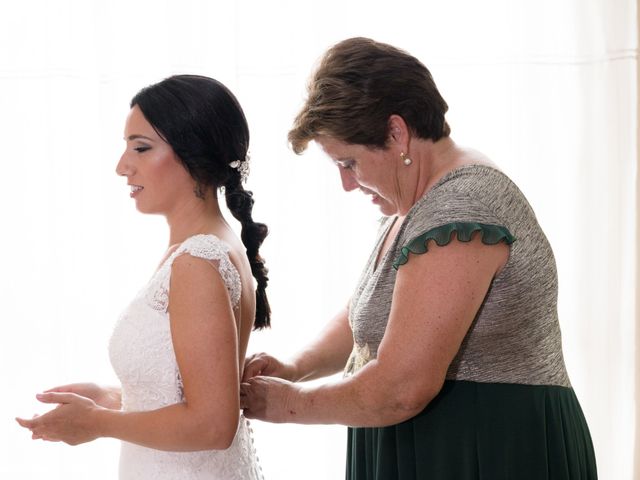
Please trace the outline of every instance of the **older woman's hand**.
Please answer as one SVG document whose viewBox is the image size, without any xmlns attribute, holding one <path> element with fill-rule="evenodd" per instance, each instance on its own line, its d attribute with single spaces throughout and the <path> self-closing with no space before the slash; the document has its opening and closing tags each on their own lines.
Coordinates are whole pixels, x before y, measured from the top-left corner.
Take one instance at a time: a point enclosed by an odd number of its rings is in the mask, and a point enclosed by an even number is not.
<svg viewBox="0 0 640 480">
<path fill-rule="evenodd" d="M 96 424 L 92 415 L 99 408 L 93 400 L 73 393 L 50 393 L 37 394 L 36 398 L 43 403 L 58 404 L 56 408 L 42 415 L 29 419 L 15 418 L 22 427 L 29 429 L 32 433 L 32 438 L 53 441 L 62 441 L 70 445 L 76 445 L 97 439 Z"/>
<path fill-rule="evenodd" d="M 296 409 L 295 405 L 298 393 L 301 387 L 291 382 L 274 377 L 256 376 L 241 384 L 240 393 L 240 398 L 241 406 L 244 410 L 244 415 L 248 418 L 252 418 L 275 423 L 296 422 Z"/>
<path fill-rule="evenodd" d="M 284 362 L 266 353 L 263 352 L 250 355 L 245 361 L 243 376 L 243 382 L 256 376 L 265 376 L 276 377 L 291 381 L 295 381 L 296 373 L 295 368 L 292 364 Z"/>
</svg>

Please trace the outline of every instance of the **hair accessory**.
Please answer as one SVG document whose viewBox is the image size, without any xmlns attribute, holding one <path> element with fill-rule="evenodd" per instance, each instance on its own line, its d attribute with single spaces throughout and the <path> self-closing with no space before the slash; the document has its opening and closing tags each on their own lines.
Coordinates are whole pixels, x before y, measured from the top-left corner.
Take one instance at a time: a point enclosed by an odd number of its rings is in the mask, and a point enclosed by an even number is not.
<svg viewBox="0 0 640 480">
<path fill-rule="evenodd" d="M 249 164 L 250 156 L 248 152 L 243 160 L 235 160 L 229 163 L 230 167 L 239 171 L 241 177 L 241 181 L 245 184 L 250 171 Z"/>
<path fill-rule="evenodd" d="M 412 159 L 407 156 L 406 156 L 404 152 L 401 152 L 400 155 L 401 159 L 406 167 L 412 164 Z"/>
</svg>

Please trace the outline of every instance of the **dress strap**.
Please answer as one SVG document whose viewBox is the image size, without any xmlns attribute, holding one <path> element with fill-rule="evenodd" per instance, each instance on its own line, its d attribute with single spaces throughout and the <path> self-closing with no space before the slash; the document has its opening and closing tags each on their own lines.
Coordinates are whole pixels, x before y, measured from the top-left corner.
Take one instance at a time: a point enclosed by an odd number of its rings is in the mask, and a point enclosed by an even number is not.
<svg viewBox="0 0 640 480">
<path fill-rule="evenodd" d="M 168 305 L 168 296 L 172 264 L 178 256 L 186 254 L 210 261 L 220 274 L 227 288 L 233 309 L 239 305 L 241 293 L 241 282 L 239 273 L 229 257 L 230 247 L 216 236 L 211 234 L 199 234 L 188 238 L 171 254 L 157 272 L 156 279 L 158 284 L 156 288 L 152 288 L 153 296 L 150 300 L 154 309 L 167 311 Z"/>
</svg>

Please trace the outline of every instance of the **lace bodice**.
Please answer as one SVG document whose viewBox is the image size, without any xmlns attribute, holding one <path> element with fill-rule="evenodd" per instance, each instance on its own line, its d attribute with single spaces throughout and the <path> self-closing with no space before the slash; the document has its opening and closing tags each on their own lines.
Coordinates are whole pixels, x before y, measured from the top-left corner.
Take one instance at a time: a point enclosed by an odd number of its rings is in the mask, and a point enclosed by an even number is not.
<svg viewBox="0 0 640 480">
<path fill-rule="evenodd" d="M 186 254 L 208 260 L 216 267 L 226 286 L 234 309 L 239 305 L 241 290 L 240 275 L 229 258 L 229 247 L 214 235 L 197 235 L 187 239 L 169 256 L 121 315 L 114 329 L 109 348 L 111 363 L 122 384 L 122 410 L 127 411 L 148 411 L 184 401 L 181 377 L 176 360 L 171 337 L 168 309 L 171 267 L 176 257 Z M 247 420 L 241 416 L 236 436 L 230 448 L 222 451 L 180 452 L 165 452 L 122 442 L 120 465 L 120 480 L 167 479 L 211 480 L 257 480 L 262 478 L 252 443 L 251 430 Z"/>
</svg>

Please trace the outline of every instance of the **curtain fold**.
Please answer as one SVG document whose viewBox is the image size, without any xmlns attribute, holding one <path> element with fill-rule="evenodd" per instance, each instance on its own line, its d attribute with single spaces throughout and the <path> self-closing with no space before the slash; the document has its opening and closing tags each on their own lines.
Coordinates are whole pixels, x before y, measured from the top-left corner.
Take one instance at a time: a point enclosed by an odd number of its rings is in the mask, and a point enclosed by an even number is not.
<svg viewBox="0 0 640 480">
<path fill-rule="evenodd" d="M 640 478 L 640 57 L 640 0 L 636 4 L 636 111 L 634 129 L 636 133 L 636 199 L 635 206 L 636 210 L 635 241 L 636 248 L 635 255 L 635 350 L 636 354 L 635 371 L 635 438 L 634 461 L 634 478 Z"/>
</svg>

